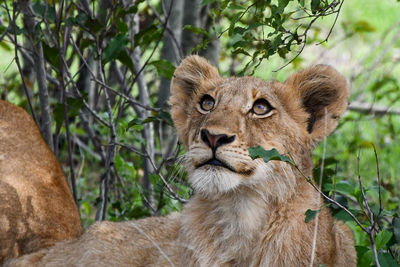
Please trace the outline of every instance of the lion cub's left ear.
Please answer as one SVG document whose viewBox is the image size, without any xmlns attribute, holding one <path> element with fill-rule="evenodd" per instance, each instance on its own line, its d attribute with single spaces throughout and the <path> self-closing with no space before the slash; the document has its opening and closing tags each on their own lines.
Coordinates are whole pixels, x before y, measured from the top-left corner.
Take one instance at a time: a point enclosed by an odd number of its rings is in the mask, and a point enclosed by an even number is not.
<svg viewBox="0 0 400 267">
<path fill-rule="evenodd" d="M 187 146 L 187 141 L 188 124 L 193 108 L 196 103 L 193 103 L 194 95 L 203 90 L 205 84 L 211 81 L 220 79 L 220 77 L 217 69 L 210 64 L 206 59 L 196 55 L 192 55 L 185 58 L 175 71 L 171 84 L 171 95 L 169 100 L 171 105 L 171 114 L 180 139 Z"/>
<path fill-rule="evenodd" d="M 291 100 L 297 100 L 300 106 L 307 114 L 307 118 L 304 125 L 315 141 L 319 141 L 332 132 L 337 126 L 339 118 L 345 111 L 347 107 L 349 99 L 349 92 L 346 80 L 343 76 L 332 67 L 325 65 L 316 65 L 299 72 L 289 77 L 285 84 L 289 88 Z"/>
</svg>

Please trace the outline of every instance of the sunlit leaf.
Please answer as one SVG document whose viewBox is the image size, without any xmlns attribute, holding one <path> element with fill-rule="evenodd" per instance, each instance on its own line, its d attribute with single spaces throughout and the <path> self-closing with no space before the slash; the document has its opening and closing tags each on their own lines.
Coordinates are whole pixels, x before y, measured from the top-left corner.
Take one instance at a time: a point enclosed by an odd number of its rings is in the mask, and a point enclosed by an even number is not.
<svg viewBox="0 0 400 267">
<path fill-rule="evenodd" d="M 173 75 L 175 70 L 175 66 L 170 62 L 162 59 L 163 60 L 159 60 L 151 62 L 150 65 L 152 65 L 156 68 L 159 75 L 165 77 L 165 78 L 170 80 L 171 79 Z"/>
<path fill-rule="evenodd" d="M 392 232 L 385 230 L 383 230 L 379 232 L 375 238 L 375 241 L 377 249 L 383 248 L 386 243 L 390 240 L 393 234 Z"/>
<path fill-rule="evenodd" d="M 250 156 L 253 160 L 258 158 L 262 158 L 266 163 L 270 161 L 271 160 L 276 160 L 291 163 L 289 164 L 294 164 L 294 163 L 288 156 L 281 154 L 274 148 L 270 150 L 266 150 L 260 146 L 255 146 L 257 147 L 252 147 L 248 149 Z"/>
<path fill-rule="evenodd" d="M 376 28 L 367 21 L 365 20 L 360 20 L 355 23 L 353 27 L 355 33 L 356 32 L 360 33 L 365 32 L 372 32 L 376 30 Z"/>
</svg>

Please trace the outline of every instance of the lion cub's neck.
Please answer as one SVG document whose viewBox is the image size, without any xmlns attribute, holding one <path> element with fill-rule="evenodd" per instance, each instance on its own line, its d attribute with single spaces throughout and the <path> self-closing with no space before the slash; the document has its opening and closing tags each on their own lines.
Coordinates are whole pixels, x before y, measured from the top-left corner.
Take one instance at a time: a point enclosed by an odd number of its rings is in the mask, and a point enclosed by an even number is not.
<svg viewBox="0 0 400 267">
<path fill-rule="evenodd" d="M 183 217 L 181 235 L 181 241 L 187 249 L 188 247 L 187 258 L 197 258 L 201 266 L 220 266 L 226 264 L 239 265 L 250 261 L 249 255 L 252 255 L 251 250 L 256 247 L 259 241 L 261 231 L 268 218 L 271 207 L 270 203 L 261 195 L 247 189 L 238 191 L 220 196 L 214 199 L 207 198 L 200 195 L 194 197 L 186 207 L 183 213 Z"/>
</svg>

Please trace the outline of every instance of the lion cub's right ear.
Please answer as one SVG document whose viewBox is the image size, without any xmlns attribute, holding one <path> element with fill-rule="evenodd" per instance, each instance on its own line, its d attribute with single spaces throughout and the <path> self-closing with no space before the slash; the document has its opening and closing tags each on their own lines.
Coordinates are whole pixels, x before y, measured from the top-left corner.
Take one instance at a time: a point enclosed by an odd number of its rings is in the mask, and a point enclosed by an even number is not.
<svg viewBox="0 0 400 267">
<path fill-rule="evenodd" d="M 306 112 L 306 117 L 302 118 L 303 113 L 298 110 L 292 110 L 292 115 L 301 123 L 302 123 L 315 142 L 322 140 L 326 136 L 330 134 L 337 126 L 339 117 L 344 113 L 347 107 L 349 99 L 349 90 L 345 78 L 332 67 L 325 65 L 317 65 L 305 69 L 289 77 L 285 84 L 288 88 L 285 98 L 289 104 L 288 105 Z"/>
<path fill-rule="evenodd" d="M 218 70 L 214 67 L 205 59 L 197 55 L 193 55 L 185 58 L 181 63 L 174 73 L 171 85 L 171 91 L 170 102 L 172 106 L 171 109 L 172 118 L 179 135 L 180 140 L 186 145 L 187 143 L 187 136 L 188 119 L 190 118 L 194 103 L 191 102 L 195 93 L 203 88 L 205 84 L 211 80 L 218 79 L 220 78 Z"/>
</svg>

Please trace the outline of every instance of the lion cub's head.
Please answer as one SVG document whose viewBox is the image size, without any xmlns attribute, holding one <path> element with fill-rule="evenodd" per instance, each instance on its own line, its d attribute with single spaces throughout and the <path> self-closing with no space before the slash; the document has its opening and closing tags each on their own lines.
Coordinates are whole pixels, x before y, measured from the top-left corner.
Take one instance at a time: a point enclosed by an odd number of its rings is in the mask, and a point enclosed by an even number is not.
<svg viewBox="0 0 400 267">
<path fill-rule="evenodd" d="M 259 145 L 268 150 L 275 148 L 281 153 L 290 153 L 309 176 L 312 168 L 311 152 L 315 145 L 336 127 L 340 116 L 346 109 L 349 96 L 346 80 L 333 68 L 323 65 L 313 66 L 293 75 L 284 83 L 273 81 L 268 82 L 252 77 L 224 78 L 220 77 L 217 70 L 204 59 L 198 56 L 191 56 L 186 58 L 176 70 L 172 81 L 171 92 L 172 116 L 180 138 L 186 149 L 186 163 L 189 173 L 189 181 L 196 191 L 208 195 L 213 195 L 230 192 L 242 188 L 261 188 L 273 195 L 280 195 L 296 186 L 296 178 L 289 164 L 276 161 L 265 163 L 259 159 L 254 161 L 249 157 L 248 148 Z"/>
</svg>

